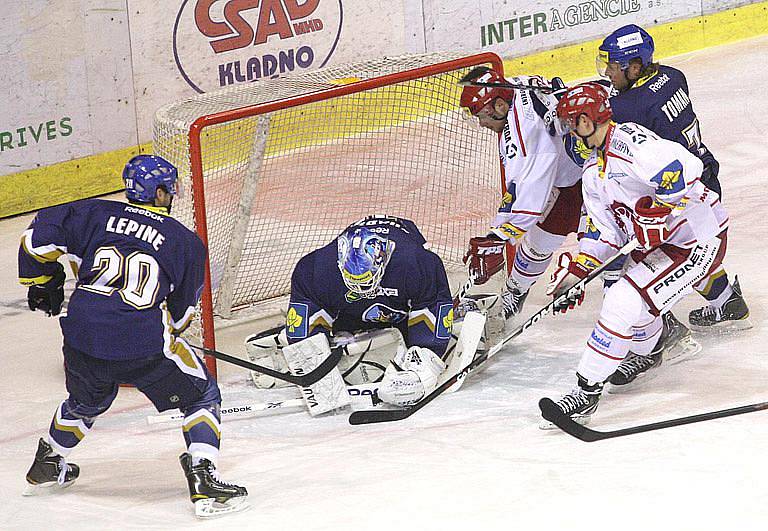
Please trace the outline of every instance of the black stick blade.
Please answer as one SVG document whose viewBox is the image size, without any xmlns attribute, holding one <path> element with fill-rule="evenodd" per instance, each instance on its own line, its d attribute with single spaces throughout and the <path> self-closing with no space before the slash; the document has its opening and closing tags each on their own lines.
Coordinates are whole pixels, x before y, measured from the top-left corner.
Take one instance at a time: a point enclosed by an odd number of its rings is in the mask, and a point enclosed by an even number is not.
<svg viewBox="0 0 768 531">
<path fill-rule="evenodd" d="M 591 430 L 576 422 L 570 417 L 564 414 L 556 404 L 550 398 L 542 398 L 539 402 L 539 407 L 544 419 L 554 424 L 564 432 L 580 440 L 587 442 L 592 442 L 601 439 L 600 433 Z"/>
<path fill-rule="evenodd" d="M 352 412 L 348 420 L 351 425 L 359 425 L 395 421 L 402 420 L 410 416 L 414 412 L 409 409 L 401 409 L 399 410 L 364 410 Z"/>
</svg>

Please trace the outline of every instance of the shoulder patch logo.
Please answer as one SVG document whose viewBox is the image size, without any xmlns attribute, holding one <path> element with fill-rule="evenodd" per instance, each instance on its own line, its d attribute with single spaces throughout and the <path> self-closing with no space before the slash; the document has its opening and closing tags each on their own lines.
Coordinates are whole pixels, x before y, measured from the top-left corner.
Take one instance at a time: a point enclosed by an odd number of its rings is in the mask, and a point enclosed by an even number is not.
<svg viewBox="0 0 768 531">
<path fill-rule="evenodd" d="M 452 330 L 454 316 L 453 311 L 453 303 L 444 304 L 439 307 L 437 325 L 435 332 L 435 336 L 440 339 L 446 339 L 450 338 Z"/>
<path fill-rule="evenodd" d="M 301 303 L 290 303 L 286 318 L 286 332 L 288 337 L 298 339 L 307 337 L 307 323 L 308 305 Z"/>
<path fill-rule="evenodd" d="M 685 181 L 682 175 L 683 168 L 681 163 L 676 159 L 651 179 L 657 186 L 656 193 L 662 196 L 675 194 L 681 191 L 685 188 Z"/>
</svg>

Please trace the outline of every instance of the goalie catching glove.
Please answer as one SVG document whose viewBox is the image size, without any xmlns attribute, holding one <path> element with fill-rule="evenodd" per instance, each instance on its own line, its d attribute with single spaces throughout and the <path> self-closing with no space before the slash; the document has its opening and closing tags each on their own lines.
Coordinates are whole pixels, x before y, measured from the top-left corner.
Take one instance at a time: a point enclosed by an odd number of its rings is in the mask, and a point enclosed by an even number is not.
<svg viewBox="0 0 768 531">
<path fill-rule="evenodd" d="M 59 314 L 64 300 L 64 285 L 66 277 L 63 266 L 59 263 L 55 262 L 56 270 L 48 281 L 42 284 L 29 286 L 27 297 L 30 310 L 34 311 L 39 309 L 47 314 L 47 316 L 55 316 Z"/>
<path fill-rule="evenodd" d="M 436 388 L 438 379 L 446 367 L 445 362 L 428 348 L 413 346 L 406 351 L 399 351 L 386 370 L 378 391 L 379 399 L 387 403 L 403 407 L 411 406 Z"/>
<path fill-rule="evenodd" d="M 573 260 L 571 253 L 566 252 L 559 255 L 557 268 L 552 275 L 546 294 L 556 300 L 562 296 L 566 296 L 564 300 L 553 308 L 553 313 L 564 313 L 583 302 L 585 293 L 582 288 L 575 289 L 574 286 L 581 280 L 587 277 L 589 273 L 600 265 L 600 261 L 581 253 Z"/>
<path fill-rule="evenodd" d="M 474 237 L 470 239 L 469 247 L 463 259 L 464 264 L 468 264 L 470 276 L 474 277 L 474 284 L 479 285 L 483 284 L 489 280 L 492 276 L 503 269 L 504 265 L 504 253 L 505 241 L 499 238 L 492 233 L 484 237 Z"/>
<path fill-rule="evenodd" d="M 635 216 L 633 217 L 634 227 L 634 232 L 639 244 L 647 250 L 649 250 L 662 244 L 669 236 L 669 231 L 666 225 L 666 221 L 671 212 L 671 208 L 661 205 L 656 202 L 649 196 L 645 196 L 638 200 L 635 207 Z"/>
</svg>

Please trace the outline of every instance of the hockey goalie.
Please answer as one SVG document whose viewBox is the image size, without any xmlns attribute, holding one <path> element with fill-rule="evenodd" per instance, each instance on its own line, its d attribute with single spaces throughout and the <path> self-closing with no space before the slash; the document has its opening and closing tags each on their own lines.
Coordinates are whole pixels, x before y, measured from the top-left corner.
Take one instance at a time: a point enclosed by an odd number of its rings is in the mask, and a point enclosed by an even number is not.
<svg viewBox="0 0 768 531">
<path fill-rule="evenodd" d="M 374 395 L 373 401 L 407 408 L 435 389 L 444 374 L 451 374 L 472 361 L 476 348 L 455 349 L 454 307 L 444 266 L 440 258 L 426 247 L 426 241 L 413 221 L 395 217 L 377 215 L 367 217 L 349 226 L 333 241 L 303 257 L 293 271 L 285 326 L 252 335 L 246 339 L 246 350 L 251 361 L 280 370 L 288 369 L 298 374 L 310 371 L 328 357 L 331 348 L 342 348 L 344 354 L 337 368 L 317 383 L 301 391 L 312 416 L 349 405 L 351 392 L 365 390 Z M 489 328 L 484 333 L 499 332 L 504 324 L 498 295 L 484 300 L 486 306 L 497 307 L 496 328 L 486 325 L 485 315 L 470 320 L 473 328 Z M 268 376 L 252 372 L 254 383 L 261 388 L 279 387 L 282 383 Z M 473 302 L 472 309 L 478 309 L 478 302 Z"/>
</svg>

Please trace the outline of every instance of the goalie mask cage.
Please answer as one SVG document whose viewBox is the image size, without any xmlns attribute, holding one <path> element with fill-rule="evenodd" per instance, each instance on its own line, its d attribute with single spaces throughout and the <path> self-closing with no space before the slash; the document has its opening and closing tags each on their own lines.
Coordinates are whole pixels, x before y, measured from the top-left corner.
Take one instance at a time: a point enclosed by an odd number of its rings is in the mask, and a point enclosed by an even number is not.
<svg viewBox="0 0 768 531">
<path fill-rule="evenodd" d="M 154 152 L 178 167 L 181 193 L 174 201 L 173 216 L 198 233 L 208 249 L 206 280 L 196 318 L 188 333 L 209 348 L 215 348 L 215 315 L 229 319 L 237 311 L 289 294 L 291 272 L 301 256 L 330 242 L 350 223 L 374 213 L 405 217 L 417 223 L 432 250 L 442 257 L 448 271 L 459 268 L 469 237 L 486 233 L 502 192 L 497 136 L 466 119 L 458 104 L 461 92 L 458 80 L 474 66 L 489 64 L 502 71 L 503 65 L 498 55 L 486 53 L 465 57 L 458 54 L 439 53 L 378 59 L 357 64 L 331 67 L 227 88 L 163 106 L 155 115 L 153 133 Z M 216 375 L 214 359 L 206 359 L 210 371 Z"/>
</svg>

